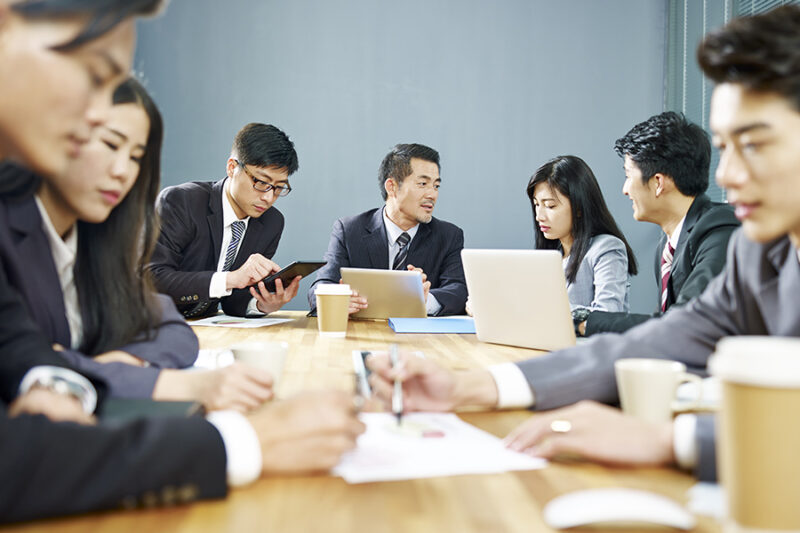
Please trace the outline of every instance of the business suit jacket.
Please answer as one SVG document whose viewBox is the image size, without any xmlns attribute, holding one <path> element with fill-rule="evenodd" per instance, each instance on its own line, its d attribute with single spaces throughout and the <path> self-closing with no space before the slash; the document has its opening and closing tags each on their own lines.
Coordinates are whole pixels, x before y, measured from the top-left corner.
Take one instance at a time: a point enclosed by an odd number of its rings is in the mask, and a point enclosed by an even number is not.
<svg viewBox="0 0 800 533">
<path fill-rule="evenodd" d="M 609 311 L 619 311 L 623 312 L 629 310 L 629 300 L 630 278 L 628 270 L 628 261 L 627 250 L 623 241 L 613 235 L 601 234 L 592 238 L 591 244 L 579 266 L 574 282 L 567 284 L 567 292 L 571 308 L 587 308 L 592 310 Z M 564 266 L 568 264 L 569 259 L 565 257 Z"/>
<path fill-rule="evenodd" d="M 732 205 L 712 202 L 707 195 L 703 194 L 695 198 L 687 213 L 673 258 L 673 262 L 667 288 L 667 297 L 666 308 L 682 305 L 701 294 L 712 278 L 720 273 L 724 267 L 728 242 L 731 235 L 740 224 L 734 215 Z M 586 321 L 586 336 L 602 332 L 623 332 L 655 316 L 661 315 L 660 302 L 655 314 L 639 314 L 612 312 L 593 312 Z M 654 272 L 657 291 L 661 295 L 661 255 L 667 240 L 667 235 L 662 233 L 655 252 Z"/>
<path fill-rule="evenodd" d="M 684 306 L 670 310 L 660 319 L 649 321 L 622 334 L 600 335 L 581 345 L 518 363 L 535 394 L 535 408 L 544 410 L 570 404 L 583 399 L 591 399 L 603 402 L 614 402 L 618 399 L 613 362 L 624 357 L 651 357 L 682 361 L 695 372 L 704 373 L 708 359 L 721 337 L 736 335 L 751 335 L 800 336 L 800 308 L 797 304 L 797 296 L 800 292 L 800 264 L 796 249 L 786 237 L 764 244 L 755 243 L 747 239 L 740 230 L 732 236 L 725 270 L 711 282 L 701 295 Z M 704 422 L 698 425 L 698 441 L 701 445 L 698 475 L 704 479 L 713 474 L 713 438 L 709 435 L 711 424 Z"/>
<path fill-rule="evenodd" d="M 422 269 L 431 283 L 431 293 L 442 306 L 438 314 L 443 315 L 461 314 L 465 312 L 467 292 L 460 253 L 464 242 L 462 229 L 450 223 L 432 217 L 431 223 L 419 225 L 417 232 L 409 245 L 407 262 Z M 329 246 L 324 258 L 327 264 L 319 270 L 316 279 L 308 291 L 308 300 L 312 310 L 316 308 L 315 288 L 318 283 L 338 283 L 340 279 L 340 267 L 389 269 L 389 253 L 387 236 L 383 219 L 383 208 L 377 208 L 354 216 L 338 219 L 334 224 Z"/>
<path fill-rule="evenodd" d="M 0 403 L 0 477 L 4 482 L 0 484 L 0 523 L 104 509 L 142 507 L 180 503 L 207 498 L 220 498 L 226 495 L 226 455 L 222 440 L 215 428 L 201 417 L 183 418 L 144 419 L 122 425 L 102 424 L 95 426 L 82 426 L 72 423 L 54 423 L 42 416 L 23 416 L 9 418 L 4 404 Z"/>
<path fill-rule="evenodd" d="M 9 283 L 22 297 L 29 315 L 38 326 L 43 336 L 48 342 L 70 347 L 72 343 L 60 283 L 40 214 L 33 196 L 17 197 L 2 195 L 0 199 L 0 253 L 4 273 Z M 121 363 L 99 363 L 76 350 L 68 349 L 58 353 L 81 372 L 100 377 L 108 383 L 110 395 L 127 397 L 150 397 L 161 368 L 183 368 L 192 365 L 196 358 L 198 347 L 197 338 L 167 297 L 159 295 L 162 313 L 159 325 L 147 335 L 143 332 L 140 337 L 118 348 L 150 363 L 149 367 L 137 367 Z"/>
<path fill-rule="evenodd" d="M 157 290 L 172 297 L 179 310 L 185 314 L 189 312 L 200 302 L 211 303 L 204 314 L 214 314 L 217 309 L 217 302 L 209 297 L 210 280 L 217 269 L 223 234 L 223 221 L 222 200 L 225 178 L 216 182 L 190 182 L 163 189 L 157 200 L 157 209 L 161 219 L 161 231 L 149 267 L 154 277 Z M 284 225 L 283 215 L 273 206 L 257 218 L 251 218 L 231 270 L 236 270 L 255 252 L 271 259 L 276 252 Z M 223 311 L 228 315 L 245 316 L 251 297 L 249 289 L 233 289 L 232 295 L 221 298 Z"/>
</svg>

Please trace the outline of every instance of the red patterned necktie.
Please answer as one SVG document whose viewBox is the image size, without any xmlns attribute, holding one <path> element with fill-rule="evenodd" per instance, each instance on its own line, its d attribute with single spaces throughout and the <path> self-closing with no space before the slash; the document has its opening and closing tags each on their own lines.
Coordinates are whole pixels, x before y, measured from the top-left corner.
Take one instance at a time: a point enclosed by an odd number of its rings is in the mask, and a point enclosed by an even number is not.
<svg viewBox="0 0 800 533">
<path fill-rule="evenodd" d="M 666 311 L 667 302 L 668 284 L 671 272 L 671 268 L 673 259 L 674 249 L 668 241 L 663 251 L 661 261 L 661 308 L 662 312 Z"/>
</svg>

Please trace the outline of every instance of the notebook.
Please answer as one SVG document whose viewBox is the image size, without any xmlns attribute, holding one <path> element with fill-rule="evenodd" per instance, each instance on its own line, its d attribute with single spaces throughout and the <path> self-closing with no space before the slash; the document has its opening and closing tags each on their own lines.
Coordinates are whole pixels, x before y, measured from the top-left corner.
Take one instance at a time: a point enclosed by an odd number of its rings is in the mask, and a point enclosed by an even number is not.
<svg viewBox="0 0 800 533">
<path fill-rule="evenodd" d="M 461 254 L 478 340 L 485 342 L 545 350 L 555 350 L 575 345 L 576 341 L 567 292 L 561 254 L 554 250 L 490 250 L 464 249 Z"/>
</svg>

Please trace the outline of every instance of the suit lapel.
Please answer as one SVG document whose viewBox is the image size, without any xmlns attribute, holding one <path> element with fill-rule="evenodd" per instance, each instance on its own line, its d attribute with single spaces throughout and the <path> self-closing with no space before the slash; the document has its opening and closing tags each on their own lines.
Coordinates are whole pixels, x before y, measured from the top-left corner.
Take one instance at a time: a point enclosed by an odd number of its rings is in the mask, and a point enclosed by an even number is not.
<svg viewBox="0 0 800 533">
<path fill-rule="evenodd" d="M 430 237 L 431 231 L 430 224 L 424 224 L 420 223 L 418 227 L 417 232 L 413 239 L 409 245 L 409 250 L 407 263 L 425 270 L 429 264 L 428 260 L 432 252 L 432 248 L 430 242 Z"/>
<path fill-rule="evenodd" d="M 26 294 L 26 300 L 34 302 L 40 300 L 44 310 L 30 309 L 33 315 L 48 323 L 52 341 L 68 347 L 71 345 L 71 337 L 67 320 L 61 285 L 46 235 L 42 226 L 43 222 L 33 196 L 22 202 L 9 204 L 9 225 L 15 234 L 14 244 L 17 263 L 23 266 L 24 270 L 16 273 L 21 278 L 31 282 L 18 288 Z"/>
<path fill-rule="evenodd" d="M 212 255 L 214 259 L 214 263 L 211 270 L 216 270 L 219 261 L 223 232 L 223 216 L 222 205 L 224 190 L 223 185 L 226 179 L 222 179 L 214 184 L 209 198 L 207 219 L 212 245 Z"/>
<path fill-rule="evenodd" d="M 371 268 L 387 269 L 391 267 L 388 263 L 388 242 L 383 220 L 383 209 L 381 208 L 375 211 L 369 225 L 365 226 L 363 237 L 366 248 L 369 256 Z"/>
<path fill-rule="evenodd" d="M 707 206 L 710 202 L 709 196 L 701 193 L 693 202 L 688 211 L 682 227 L 678 242 L 678 245 L 674 253 L 672 266 L 668 288 L 668 301 L 674 301 L 675 297 L 673 290 L 673 282 L 681 286 L 685 278 L 691 273 L 691 258 L 692 250 L 688 250 L 692 232 L 701 215 L 705 212 Z"/>
</svg>

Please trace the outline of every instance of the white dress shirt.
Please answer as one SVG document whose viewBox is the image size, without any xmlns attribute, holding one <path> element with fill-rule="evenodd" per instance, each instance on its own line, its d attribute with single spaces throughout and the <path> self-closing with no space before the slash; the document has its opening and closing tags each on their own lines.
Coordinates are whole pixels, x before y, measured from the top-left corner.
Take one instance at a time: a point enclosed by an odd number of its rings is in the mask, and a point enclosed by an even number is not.
<svg viewBox="0 0 800 533">
<path fill-rule="evenodd" d="M 388 241 L 389 259 L 389 263 L 390 269 L 393 264 L 395 258 L 399 252 L 400 247 L 397 241 L 400 235 L 404 232 L 408 234 L 410 238 L 407 246 L 410 246 L 419 228 L 419 223 L 408 230 L 404 230 L 391 221 L 388 217 L 385 206 L 382 211 L 385 228 Z M 435 315 L 440 311 L 442 306 L 435 297 L 429 293 L 426 303 L 426 311 L 428 315 Z"/>
<path fill-rule="evenodd" d="M 232 238 L 231 224 L 239 219 L 236 215 L 228 197 L 229 183 L 227 179 L 223 188 L 222 200 L 223 222 L 223 235 L 220 250 L 217 268 L 217 272 L 212 275 L 209 290 L 209 298 L 220 298 L 231 295 L 232 291 L 227 289 L 227 272 L 223 271 L 227 250 Z M 256 301 L 253 297 L 249 303 L 247 309 L 247 315 L 262 315 L 265 314 L 258 310 Z M 236 249 L 236 257 L 240 249 L 249 225 L 250 216 L 241 219 L 245 226 Z"/>
</svg>

